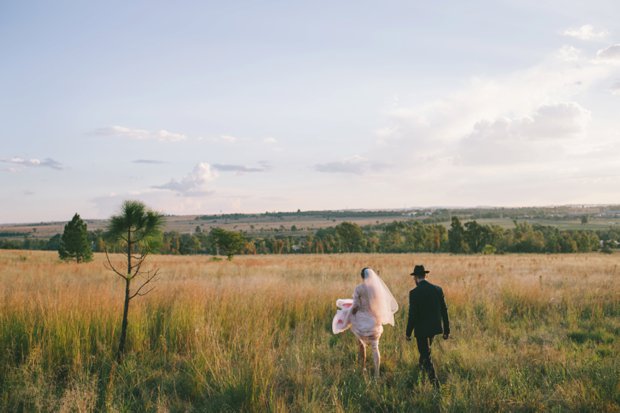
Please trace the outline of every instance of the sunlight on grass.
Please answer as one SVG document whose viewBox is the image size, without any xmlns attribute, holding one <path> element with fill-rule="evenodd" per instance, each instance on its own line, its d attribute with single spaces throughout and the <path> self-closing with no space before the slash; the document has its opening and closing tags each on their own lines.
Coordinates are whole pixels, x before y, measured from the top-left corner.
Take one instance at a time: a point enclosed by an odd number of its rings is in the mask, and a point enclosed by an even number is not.
<svg viewBox="0 0 620 413">
<path fill-rule="evenodd" d="M 0 411 L 323 411 L 570 411 L 619 411 L 619 382 L 620 285 L 610 269 L 617 265 L 614 255 L 558 255 L 456 256 L 427 254 L 367 255 L 242 256 L 230 261 L 213 261 L 208 257 L 153 256 L 150 262 L 163 270 L 155 292 L 132 303 L 127 358 L 120 366 L 113 362 L 120 328 L 122 285 L 103 266 L 103 257 L 96 256 L 94 262 L 80 265 L 59 262 L 54 253 L 1 251 L 0 258 Z M 382 342 L 382 377 L 376 381 L 357 367 L 353 334 L 331 335 L 331 323 L 337 298 L 350 296 L 358 280 L 359 268 L 369 265 L 376 269 L 390 287 L 402 309 L 396 314 L 396 328 L 386 327 Z M 423 263 L 431 270 L 430 279 L 444 288 L 453 326 L 453 340 L 435 342 L 433 353 L 442 388 L 438 393 L 419 377 L 416 346 L 403 340 L 408 292 L 414 285 L 408 274 L 414 263 Z"/>
</svg>

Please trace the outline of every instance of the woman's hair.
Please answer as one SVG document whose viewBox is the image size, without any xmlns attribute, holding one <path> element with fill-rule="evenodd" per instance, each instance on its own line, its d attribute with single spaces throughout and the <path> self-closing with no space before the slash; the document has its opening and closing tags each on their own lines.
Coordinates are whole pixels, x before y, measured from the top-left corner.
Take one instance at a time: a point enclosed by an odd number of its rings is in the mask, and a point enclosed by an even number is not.
<svg viewBox="0 0 620 413">
<path fill-rule="evenodd" d="M 362 279 L 364 279 L 368 277 L 368 273 L 365 271 L 370 268 L 368 267 L 364 267 L 361 271 L 361 275 Z"/>
</svg>

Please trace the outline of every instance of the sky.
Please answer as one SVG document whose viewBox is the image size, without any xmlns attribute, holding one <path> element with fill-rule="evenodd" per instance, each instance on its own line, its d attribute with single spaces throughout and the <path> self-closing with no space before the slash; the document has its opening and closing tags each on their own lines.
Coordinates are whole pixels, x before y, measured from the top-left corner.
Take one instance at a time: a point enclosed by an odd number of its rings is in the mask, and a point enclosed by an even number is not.
<svg viewBox="0 0 620 413">
<path fill-rule="evenodd" d="M 390 1 L 107 1 L 103 2 L 0 0 L 0 224 L 68 220 L 77 212 L 85 219 L 107 218 L 118 212 L 124 199 L 138 200 L 166 215 L 340 209 L 371 209 L 446 206 L 522 206 L 620 203 L 620 2 L 610 1 Z"/>
</svg>

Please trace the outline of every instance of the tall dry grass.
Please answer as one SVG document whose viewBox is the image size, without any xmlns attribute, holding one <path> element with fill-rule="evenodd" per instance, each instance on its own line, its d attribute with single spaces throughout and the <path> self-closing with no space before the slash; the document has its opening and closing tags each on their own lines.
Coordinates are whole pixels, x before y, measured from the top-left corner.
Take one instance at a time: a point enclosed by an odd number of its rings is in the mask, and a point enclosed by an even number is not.
<svg viewBox="0 0 620 413">
<path fill-rule="evenodd" d="M 510 411 L 619 411 L 620 267 L 615 255 L 524 255 L 484 256 L 416 255 L 240 256 L 229 262 L 200 257 L 153 256 L 150 263 L 163 271 L 155 292 L 131 302 L 128 355 L 122 364 L 113 363 L 120 326 L 123 288 L 119 279 L 105 269 L 100 255 L 91 264 L 61 264 L 54 253 L 17 251 L 0 253 L 0 411 Z M 401 305 L 394 328 L 386 327 L 381 343 L 382 377 L 375 381 L 356 366 L 355 340 L 349 332 L 335 337 L 330 331 L 337 298 L 350 296 L 359 279 L 359 269 L 369 265 L 379 271 Z M 408 292 L 414 284 L 407 274 L 419 262 L 431 269 L 430 280 L 444 287 L 452 321 L 453 339 L 434 343 L 434 360 L 443 385 L 439 393 L 420 378 L 415 345 L 404 340 Z"/>
</svg>

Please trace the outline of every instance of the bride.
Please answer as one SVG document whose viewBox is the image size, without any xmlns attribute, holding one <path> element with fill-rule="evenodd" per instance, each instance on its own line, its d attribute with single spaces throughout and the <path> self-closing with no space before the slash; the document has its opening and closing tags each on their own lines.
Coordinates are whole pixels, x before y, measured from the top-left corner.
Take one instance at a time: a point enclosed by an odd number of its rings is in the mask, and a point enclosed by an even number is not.
<svg viewBox="0 0 620 413">
<path fill-rule="evenodd" d="M 370 345 L 373 355 L 375 377 L 379 377 L 380 360 L 379 341 L 383 331 L 383 324 L 394 325 L 394 314 L 398 309 L 398 304 L 388 288 L 379 276 L 370 268 L 365 268 L 360 272 L 363 282 L 356 287 L 353 294 L 353 299 L 337 299 L 338 310 L 332 324 L 333 333 L 337 334 L 350 328 L 358 339 L 359 347 L 359 358 L 361 365 L 365 370 L 366 354 L 366 347 Z"/>
</svg>

